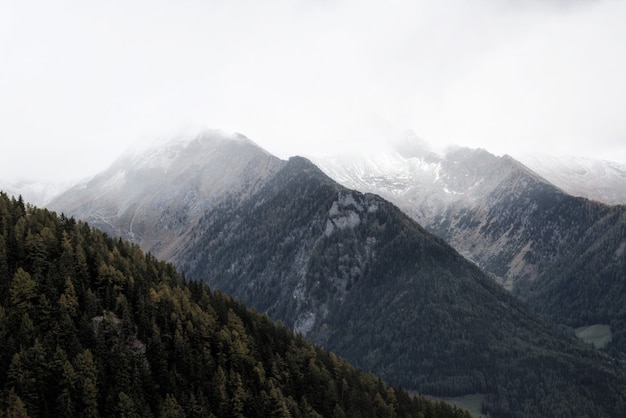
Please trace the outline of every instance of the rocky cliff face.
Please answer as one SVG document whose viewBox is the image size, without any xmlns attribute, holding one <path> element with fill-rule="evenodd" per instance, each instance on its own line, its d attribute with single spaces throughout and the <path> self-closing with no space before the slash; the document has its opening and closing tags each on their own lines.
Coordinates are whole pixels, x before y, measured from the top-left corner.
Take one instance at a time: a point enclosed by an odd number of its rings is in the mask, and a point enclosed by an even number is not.
<svg viewBox="0 0 626 418">
<path fill-rule="evenodd" d="M 517 279 L 535 279 L 543 257 L 541 253 L 532 260 L 525 256 L 530 250 L 536 237 L 529 235 L 529 226 L 539 222 L 540 208 L 553 204 L 545 199 L 552 199 L 556 202 L 565 197 L 563 192 L 508 156 L 497 157 L 483 150 L 459 148 L 440 158 L 431 153 L 427 158 L 419 157 L 406 158 L 394 151 L 374 157 L 360 159 L 352 157 L 315 160 L 322 170 L 346 186 L 373 193 L 377 193 L 393 202 L 426 228 L 445 239 L 464 255 L 492 274 L 509 289 Z"/>
<path fill-rule="evenodd" d="M 476 149 L 458 148 L 440 156 L 423 152 L 415 156 L 390 149 L 387 153 L 324 158 L 314 158 L 314 162 L 327 174 L 342 184 L 362 191 L 379 194 L 397 205 L 426 228 L 444 238 L 465 256 L 493 275 L 510 290 L 516 281 L 523 280 L 535 281 L 540 272 L 553 265 L 557 258 L 571 251 L 572 244 L 584 234 L 592 224 L 603 217 L 607 210 L 607 205 L 589 202 L 590 211 L 581 211 L 581 217 L 572 207 L 586 205 L 585 200 L 574 198 L 509 156 L 497 157 L 484 150 Z"/>
</svg>

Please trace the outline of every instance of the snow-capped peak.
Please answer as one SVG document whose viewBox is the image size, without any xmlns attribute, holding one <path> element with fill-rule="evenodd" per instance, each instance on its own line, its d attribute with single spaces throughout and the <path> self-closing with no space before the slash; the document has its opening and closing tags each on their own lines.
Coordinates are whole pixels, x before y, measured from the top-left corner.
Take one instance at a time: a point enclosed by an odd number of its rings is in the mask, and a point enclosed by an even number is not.
<svg viewBox="0 0 626 418">
<path fill-rule="evenodd" d="M 176 159 L 192 144 L 200 145 L 204 148 L 214 148 L 216 144 L 228 141 L 235 143 L 255 144 L 250 140 L 241 134 L 228 132 L 221 130 L 205 129 L 199 132 L 195 131 L 185 132 L 172 136 L 160 136 L 154 137 L 148 140 L 141 140 L 136 142 L 127 149 L 116 162 L 128 167 L 128 162 L 131 161 L 131 168 L 136 169 L 156 168 L 167 170 Z"/>
<path fill-rule="evenodd" d="M 238 133 L 228 132 L 223 130 L 211 129 L 203 129 L 201 130 L 191 129 L 176 132 L 176 134 L 170 135 L 160 135 L 143 138 L 136 141 L 127 148 L 123 155 L 128 156 L 144 155 L 147 151 L 160 150 L 171 148 L 185 148 L 191 141 L 211 138 L 214 139 L 241 140 L 246 137 Z"/>
</svg>

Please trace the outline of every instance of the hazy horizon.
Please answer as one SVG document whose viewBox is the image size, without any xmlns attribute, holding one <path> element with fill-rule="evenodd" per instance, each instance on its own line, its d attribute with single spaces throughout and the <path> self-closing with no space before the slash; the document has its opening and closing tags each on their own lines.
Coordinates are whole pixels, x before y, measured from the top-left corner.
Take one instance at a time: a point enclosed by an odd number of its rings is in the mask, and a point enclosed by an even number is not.
<svg viewBox="0 0 626 418">
<path fill-rule="evenodd" d="M 613 0 L 552 1 L 544 0 L 509 1 L 477 0 L 471 3 L 455 0 L 440 2 L 394 0 L 390 2 L 343 0 L 199 1 L 148 0 L 96 2 L 29 0 L 0 5 L 0 54 L 4 61 L 0 71 L 0 135 L 4 147 L 0 157 L 0 179 L 68 180 L 88 177 L 108 167 L 131 143 L 204 127 L 241 133 L 280 158 L 366 148 L 410 130 L 431 144 L 482 147 L 497 155 L 537 152 L 598 158 L 626 164 L 626 124 L 620 111 L 626 107 L 626 51 L 621 44 L 626 37 L 626 3 Z"/>
</svg>

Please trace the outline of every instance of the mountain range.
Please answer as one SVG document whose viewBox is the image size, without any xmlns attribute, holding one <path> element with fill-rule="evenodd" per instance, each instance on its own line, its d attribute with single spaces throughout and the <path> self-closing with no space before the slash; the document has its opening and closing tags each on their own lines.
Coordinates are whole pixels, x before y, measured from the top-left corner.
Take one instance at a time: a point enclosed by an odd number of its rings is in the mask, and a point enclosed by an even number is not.
<svg viewBox="0 0 626 418">
<path fill-rule="evenodd" d="M 363 368 L 409 389 L 437 395 L 486 394 L 484 410 L 497 416 L 612 415 L 624 413 L 624 365 L 578 342 L 571 333 L 540 318 L 444 241 L 421 226 L 382 196 L 361 193 L 338 184 L 306 159 L 295 157 L 286 162 L 272 156 L 244 137 L 210 132 L 138 154 L 122 156 L 111 168 L 84 185 L 71 189 L 49 204 L 52 209 L 86 220 L 89 224 L 140 244 L 143 249 L 175 263 L 187 275 L 232 295 Z M 401 208 L 414 217 L 411 206 L 430 221 L 423 224 L 458 246 L 451 232 L 466 224 L 466 234 L 478 229 L 500 240 L 482 252 L 495 251 L 496 276 L 506 279 L 508 259 L 524 250 L 511 245 L 529 228 L 528 215 L 540 214 L 539 220 L 551 219 L 544 209 L 571 197 L 509 157 L 495 157 L 484 151 L 458 149 L 442 160 L 419 144 L 408 142 L 402 146 L 407 169 L 394 177 L 381 168 L 379 177 L 357 176 L 362 181 L 403 197 L 414 196 Z M 554 256 L 533 245 L 522 254 L 518 269 L 531 284 L 543 283 L 533 267 Z M 430 175 L 433 181 L 415 184 L 413 174 Z M 473 211 L 462 208 L 468 202 L 475 204 Z M 345 179 L 335 172 L 333 177 L 343 183 Z M 524 292 L 533 296 L 536 287 Z M 480 247 L 489 241 L 475 241 Z"/>
<path fill-rule="evenodd" d="M 623 289 L 626 284 L 626 214 L 626 206 L 606 204 L 570 195 L 510 156 L 498 157 L 482 149 L 454 148 L 441 155 L 433 153 L 426 143 L 414 137 L 408 137 L 393 148 L 379 153 L 315 158 L 314 162 L 327 174 L 346 186 L 366 192 L 377 193 L 393 202 L 428 230 L 443 238 L 455 248 L 540 313 L 559 323 L 576 328 L 607 323 L 612 331 L 612 350 L 621 357 L 626 353 L 624 330 L 626 295 Z"/>
</svg>

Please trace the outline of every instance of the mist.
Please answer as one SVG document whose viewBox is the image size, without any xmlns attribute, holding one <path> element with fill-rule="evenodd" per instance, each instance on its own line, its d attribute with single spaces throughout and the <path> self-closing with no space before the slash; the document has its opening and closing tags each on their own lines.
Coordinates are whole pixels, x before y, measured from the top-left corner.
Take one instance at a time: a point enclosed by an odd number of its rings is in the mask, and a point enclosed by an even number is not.
<svg viewBox="0 0 626 418">
<path fill-rule="evenodd" d="M 4 148 L 0 159 L 0 178 L 68 179 L 85 177 L 103 169 L 133 142 L 196 125 L 242 133 L 272 153 L 284 158 L 296 154 L 321 154 L 372 147 L 408 129 L 435 145 L 454 144 L 485 148 L 496 154 L 537 152 L 588 156 L 626 163 L 626 124 L 620 111 L 626 107 L 626 51 L 620 43 L 626 38 L 626 3 L 615 1 L 457 1 L 282 1 L 171 1 L 45 2 L 40 0 L 4 3 L 0 15 L 0 136 Z"/>
</svg>

